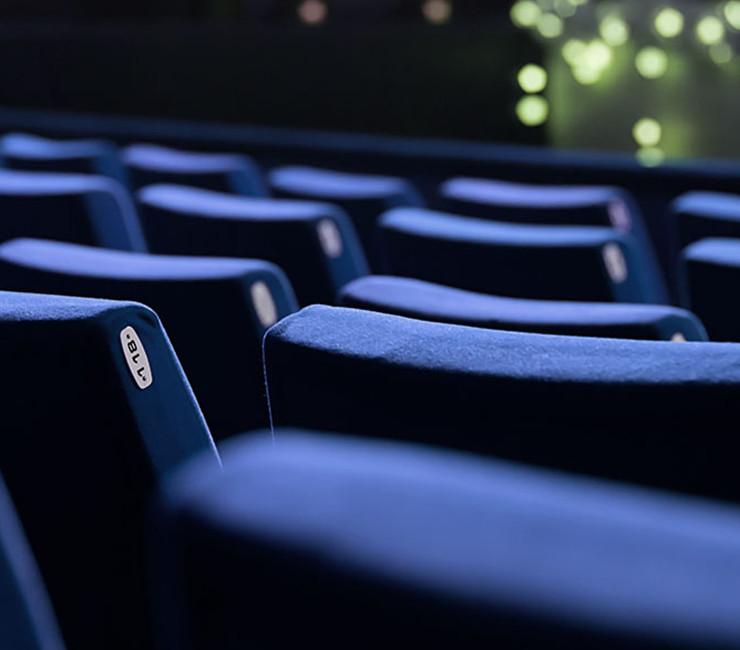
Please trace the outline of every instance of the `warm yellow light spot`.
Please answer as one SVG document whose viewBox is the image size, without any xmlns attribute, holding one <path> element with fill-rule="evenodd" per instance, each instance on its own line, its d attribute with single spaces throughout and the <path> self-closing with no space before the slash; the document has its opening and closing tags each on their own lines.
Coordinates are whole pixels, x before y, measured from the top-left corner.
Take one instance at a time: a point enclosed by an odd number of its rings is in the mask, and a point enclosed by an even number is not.
<svg viewBox="0 0 740 650">
<path fill-rule="evenodd" d="M 728 63 L 732 61 L 734 54 L 732 47 L 727 42 L 722 42 L 709 46 L 709 56 L 716 64 L 720 65 Z"/>
<path fill-rule="evenodd" d="M 634 124 L 632 132 L 634 138 L 638 145 L 642 147 L 655 147 L 660 142 L 662 135 L 662 128 L 660 124 L 657 120 L 650 118 L 642 118 Z"/>
<path fill-rule="evenodd" d="M 537 29 L 542 36 L 546 38 L 556 38 L 562 34 L 563 30 L 563 22 L 560 17 L 552 13 L 544 13 L 537 19 Z"/>
<path fill-rule="evenodd" d="M 549 113 L 549 105 L 546 99 L 537 95 L 528 95 L 519 100 L 516 106 L 516 113 L 521 122 L 528 126 L 537 126 L 542 124 L 547 120 Z"/>
<path fill-rule="evenodd" d="M 509 15 L 516 26 L 524 28 L 534 27 L 542 13 L 540 7 L 534 2 L 530 0 L 520 0 L 513 5 Z"/>
<path fill-rule="evenodd" d="M 611 15 L 603 18 L 600 23 L 599 27 L 599 31 L 602 38 L 607 44 L 616 47 L 623 45 L 629 38 L 630 33 L 628 24 L 621 18 L 615 15 Z"/>
<path fill-rule="evenodd" d="M 665 7 L 656 14 L 654 21 L 654 26 L 657 33 L 664 38 L 673 38 L 681 34 L 684 28 L 684 15 L 678 10 L 671 7 Z"/>
<path fill-rule="evenodd" d="M 585 42 L 577 39 L 569 39 L 563 46 L 561 51 L 564 59 L 569 64 L 573 66 L 577 65 L 580 62 L 582 62 L 587 46 Z"/>
<path fill-rule="evenodd" d="M 701 43 L 708 45 L 718 43 L 723 40 L 725 33 L 725 29 L 723 23 L 715 16 L 710 15 L 702 18 L 696 25 L 696 36 Z"/>
<path fill-rule="evenodd" d="M 647 167 L 651 167 L 659 165 L 664 161 L 665 157 L 663 150 L 658 147 L 640 147 L 636 153 L 636 157 L 641 164 Z"/>
<path fill-rule="evenodd" d="M 635 60 L 636 67 L 640 75 L 648 79 L 656 79 L 662 77 L 666 72 L 668 65 L 668 55 L 661 49 L 653 46 L 649 46 L 640 50 L 637 54 Z"/>
<path fill-rule="evenodd" d="M 740 0 L 730 0 L 725 3 L 723 11 L 725 18 L 731 27 L 736 30 L 740 30 Z"/>
<path fill-rule="evenodd" d="M 452 14 L 452 6 L 450 0 L 426 0 L 422 6 L 422 14 L 428 22 L 435 24 L 443 24 L 449 22 Z"/>
<path fill-rule="evenodd" d="M 547 72 L 540 66 L 533 64 L 527 64 L 519 70 L 517 77 L 521 89 L 528 93 L 539 93 L 544 89 L 547 83 Z"/>
<path fill-rule="evenodd" d="M 328 12 L 327 6 L 322 0 L 305 0 L 297 7 L 297 13 L 300 20 L 306 24 L 311 25 L 317 25 L 322 23 L 326 20 Z"/>
</svg>

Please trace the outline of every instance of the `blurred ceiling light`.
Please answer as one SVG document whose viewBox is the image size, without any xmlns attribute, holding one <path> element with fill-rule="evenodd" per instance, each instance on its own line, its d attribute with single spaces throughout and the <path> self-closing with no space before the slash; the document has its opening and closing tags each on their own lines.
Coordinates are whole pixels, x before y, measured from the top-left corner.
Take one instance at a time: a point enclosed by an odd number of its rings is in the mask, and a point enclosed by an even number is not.
<svg viewBox="0 0 740 650">
<path fill-rule="evenodd" d="M 634 124 L 632 132 L 634 138 L 638 145 L 642 147 L 654 147 L 659 144 L 662 136 L 662 128 L 659 122 L 652 118 L 642 118 Z"/>
<path fill-rule="evenodd" d="M 546 87 L 548 78 L 546 70 L 540 66 L 535 64 L 527 64 L 520 69 L 517 76 L 518 82 L 521 88 L 527 93 L 539 93 Z"/>
<path fill-rule="evenodd" d="M 536 25 L 539 32 L 544 38 L 556 38 L 562 34 L 563 30 L 563 22 L 560 17 L 552 13 L 543 13 L 538 19 Z"/>
<path fill-rule="evenodd" d="M 709 15 L 700 19 L 696 26 L 696 36 L 700 42 L 707 45 L 711 45 L 722 41 L 725 34 L 725 29 L 723 24 L 717 16 Z"/>
<path fill-rule="evenodd" d="M 613 15 L 608 15 L 601 20 L 599 27 L 599 31 L 601 36 L 606 43 L 611 46 L 616 47 L 623 45 L 629 38 L 630 32 L 628 24 L 620 17 Z"/>
<path fill-rule="evenodd" d="M 657 33 L 664 38 L 673 38 L 681 34 L 684 28 L 684 16 L 680 11 L 672 7 L 663 7 L 656 15 L 654 21 L 654 26 Z"/>
<path fill-rule="evenodd" d="M 649 46 L 640 50 L 635 57 L 635 65 L 640 75 L 648 79 L 656 79 L 662 77 L 666 72 L 668 65 L 668 55 L 661 49 L 653 46 Z"/>
<path fill-rule="evenodd" d="M 527 28 L 535 26 L 542 13 L 538 5 L 531 0 L 520 0 L 511 7 L 510 16 L 514 24 L 520 27 Z"/>
<path fill-rule="evenodd" d="M 298 5 L 297 12 L 299 19 L 304 23 L 310 25 L 317 25 L 322 23 L 326 20 L 328 12 L 327 5 L 320 0 L 305 0 Z"/>
<path fill-rule="evenodd" d="M 724 16 L 731 27 L 736 30 L 740 30 L 740 0 L 730 0 L 725 3 L 723 10 Z"/>
<path fill-rule="evenodd" d="M 549 105 L 546 99 L 537 95 L 528 95 L 519 100 L 516 106 L 516 112 L 517 116 L 522 123 L 528 126 L 538 126 L 542 124 L 547 120 L 549 113 Z"/>
<path fill-rule="evenodd" d="M 435 24 L 443 24 L 449 22 L 452 14 L 452 6 L 450 0 L 426 0 L 422 6 L 422 14 L 428 22 Z"/>
</svg>

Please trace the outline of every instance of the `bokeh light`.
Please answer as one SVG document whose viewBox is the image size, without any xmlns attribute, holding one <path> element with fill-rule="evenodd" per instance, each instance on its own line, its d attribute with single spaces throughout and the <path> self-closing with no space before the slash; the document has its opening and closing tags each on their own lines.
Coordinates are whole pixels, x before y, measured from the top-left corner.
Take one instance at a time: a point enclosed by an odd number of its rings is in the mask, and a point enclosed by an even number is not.
<svg viewBox="0 0 740 650">
<path fill-rule="evenodd" d="M 665 154 L 661 148 L 657 147 L 640 147 L 636 153 L 637 160 L 643 165 L 647 167 L 651 167 L 659 165 L 665 160 Z"/>
<path fill-rule="evenodd" d="M 587 47 L 587 45 L 584 41 L 577 39 L 570 39 L 564 43 L 561 51 L 564 59 L 569 65 L 574 66 L 583 62 L 583 58 Z"/>
<path fill-rule="evenodd" d="M 539 33 L 546 38 L 556 38 L 562 34 L 563 30 L 563 22 L 561 18 L 555 14 L 551 13 L 543 13 L 537 20 L 536 26 Z"/>
<path fill-rule="evenodd" d="M 327 5 L 322 0 L 304 0 L 297 8 L 297 13 L 300 20 L 307 25 L 317 25 L 322 23 L 326 20 L 328 13 Z"/>
<path fill-rule="evenodd" d="M 736 30 L 740 30 L 740 0 L 730 0 L 724 4 L 723 11 L 725 18 L 731 27 Z"/>
<path fill-rule="evenodd" d="M 734 53 L 732 48 L 727 42 L 720 42 L 709 47 L 709 55 L 713 62 L 719 65 L 727 64 L 733 60 Z"/>
<path fill-rule="evenodd" d="M 638 145 L 642 147 L 654 147 L 659 144 L 662 137 L 662 128 L 659 122 L 655 119 L 646 117 L 639 120 L 634 124 L 632 132 L 634 138 Z"/>
<path fill-rule="evenodd" d="M 547 84 L 547 72 L 541 66 L 534 64 L 527 64 L 519 70 L 517 77 L 518 82 L 521 88 L 527 93 L 538 93 L 542 91 Z"/>
<path fill-rule="evenodd" d="M 630 35 L 629 25 L 621 18 L 615 15 L 610 15 L 603 18 L 599 25 L 599 32 L 603 40 L 609 45 L 614 47 L 618 47 L 626 43 Z"/>
<path fill-rule="evenodd" d="M 516 26 L 524 28 L 530 28 L 535 26 L 542 13 L 540 8 L 533 0 L 520 0 L 512 6 L 510 13 L 511 19 Z"/>
<path fill-rule="evenodd" d="M 549 114 L 549 105 L 546 99 L 538 95 L 528 95 L 519 100 L 516 106 L 516 113 L 518 118 L 524 125 L 531 126 L 538 126 L 546 122 Z"/>
<path fill-rule="evenodd" d="M 422 13 L 426 20 L 433 24 L 443 24 L 449 22 L 452 14 L 452 6 L 450 0 L 426 0 L 422 6 Z"/>
<path fill-rule="evenodd" d="M 724 25 L 720 19 L 712 15 L 708 15 L 699 20 L 696 26 L 696 36 L 701 43 L 708 45 L 716 44 L 723 40 L 725 33 Z"/>
<path fill-rule="evenodd" d="M 684 16 L 680 11 L 672 7 L 665 7 L 656 14 L 654 21 L 654 26 L 657 33 L 664 38 L 673 38 L 681 34 L 684 28 Z"/>
<path fill-rule="evenodd" d="M 653 46 L 649 46 L 640 50 L 635 57 L 635 65 L 640 75 L 647 79 L 656 79 L 662 77 L 666 72 L 668 65 L 668 56 L 662 49 Z"/>
</svg>

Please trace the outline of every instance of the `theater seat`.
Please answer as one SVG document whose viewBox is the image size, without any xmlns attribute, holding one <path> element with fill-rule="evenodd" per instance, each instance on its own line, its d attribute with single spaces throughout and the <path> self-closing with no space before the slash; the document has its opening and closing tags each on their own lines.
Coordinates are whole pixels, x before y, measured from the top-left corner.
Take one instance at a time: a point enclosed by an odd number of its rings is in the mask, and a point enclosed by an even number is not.
<svg viewBox="0 0 740 650">
<path fill-rule="evenodd" d="M 172 183 L 224 192 L 229 192 L 251 196 L 266 196 L 266 190 L 258 167 L 249 157 L 240 154 L 224 153 L 211 153 L 184 151 L 151 144 L 134 144 L 124 148 L 121 152 L 121 158 L 127 169 L 134 188 L 161 183 Z"/>
<path fill-rule="evenodd" d="M 712 340 L 740 342 L 740 306 L 737 301 L 737 288 L 740 282 L 740 239 L 706 239 L 693 243 L 684 250 L 683 256 L 686 296 L 686 304 L 690 305 L 705 319 L 707 329 Z"/>
<path fill-rule="evenodd" d="M 338 290 L 346 283 L 367 272 L 366 262 L 352 225 L 340 209 L 325 203 L 241 197 L 203 190 L 167 185 L 147 187 L 138 193 L 143 225 L 151 252 L 173 254 L 260 258 L 275 263 L 287 273 L 301 305 L 320 302 L 334 304 Z"/>
<path fill-rule="evenodd" d="M 648 231 L 634 199 L 625 191 L 615 187 L 566 185 L 562 186 L 517 183 L 493 180 L 460 177 L 447 180 L 440 188 L 443 208 L 451 213 L 505 222 L 546 224 L 551 225 L 583 225 L 611 227 L 622 233 L 632 235 L 648 270 L 656 280 L 657 289 L 661 303 L 667 302 L 667 293 L 662 274 Z"/>
<path fill-rule="evenodd" d="M 47 594 L 33 556 L 19 522 L 14 507 L 3 483 L 0 482 L 0 647 L 10 650 L 63 650 L 63 645 L 54 615 L 50 606 Z"/>
<path fill-rule="evenodd" d="M 656 303 L 661 299 L 654 280 L 644 264 L 632 238 L 608 228 L 596 227 L 525 225 L 494 222 L 414 208 L 399 208 L 385 213 L 380 222 L 387 259 L 392 275 L 407 276 L 468 290 L 511 297 L 611 302 Z"/>
<path fill-rule="evenodd" d="M 88 175 L 0 170 L 0 242 L 19 237 L 37 237 L 126 250 L 144 250 L 145 244 L 135 209 L 123 187 L 112 179 Z"/>
<path fill-rule="evenodd" d="M 264 332 L 279 319 L 298 308 L 290 285 L 282 271 L 271 263 L 255 260 L 163 256 L 114 251 L 57 242 L 34 240 L 14 240 L 0 246 L 0 287 L 12 290 L 139 301 L 155 309 L 164 323 L 202 406 L 213 435 L 218 439 L 234 433 L 267 426 L 261 353 L 261 343 Z"/>
<path fill-rule="evenodd" d="M 396 207 L 424 205 L 424 201 L 412 184 L 402 178 L 341 172 L 308 167 L 283 167 L 273 171 L 269 177 L 272 190 L 277 196 L 329 202 L 341 206 L 351 218 L 365 250 L 371 269 L 377 272 L 386 269 L 377 223 L 381 213 Z"/>
<path fill-rule="evenodd" d="M 733 499 L 740 499 L 740 485 L 735 460 L 739 450 L 735 412 L 740 393 L 740 346 L 732 344 L 640 341 L 518 333 L 428 322 L 361 310 L 314 305 L 282 320 L 267 333 L 264 345 L 266 376 L 273 424 L 375 436 L 387 435 L 639 483 Z"/>
<path fill-rule="evenodd" d="M 697 191 L 684 194 L 675 200 L 671 205 L 671 211 L 679 231 L 681 242 L 683 246 L 704 238 L 740 238 L 740 195 Z"/>
<path fill-rule="evenodd" d="M 225 450 L 223 473 L 193 463 L 168 482 L 160 501 L 155 561 L 163 593 L 178 594 L 165 600 L 158 618 L 167 648 L 236 650 L 247 647 L 300 647 L 306 644 L 326 648 L 405 646 L 416 647 L 527 649 L 659 649 L 740 647 L 740 567 L 736 561 L 740 538 L 740 509 L 685 497 L 417 446 L 291 431 L 277 431 L 275 445 L 268 435 L 240 439 Z"/>
<path fill-rule="evenodd" d="M 118 157 L 117 149 L 113 143 L 102 140 L 66 140 L 50 139 L 23 133 L 10 133 L 0 139 L 0 158 L 5 166 L 15 169 L 31 171 L 63 172 L 104 176 L 112 178 L 125 185 L 127 184 L 127 174 Z"/>
<path fill-rule="evenodd" d="M 155 313 L 140 304 L 32 294 L 0 292 L 0 341 L 6 370 L 0 379 L 3 398 L 0 466 L 50 595 L 67 646 L 74 649 L 151 647 L 144 569 L 144 518 L 151 494 L 161 478 L 194 455 L 207 454 L 215 467 L 219 463 L 209 432 L 178 361 Z"/>
<path fill-rule="evenodd" d="M 684 341 L 689 340 L 708 340 L 701 322 L 690 312 L 669 306 L 532 300 L 492 296 L 453 288 L 413 279 L 387 276 L 366 276 L 350 283 L 342 289 L 338 302 L 340 306 L 363 309 L 431 321 L 503 330 L 617 338 Z"/>
</svg>

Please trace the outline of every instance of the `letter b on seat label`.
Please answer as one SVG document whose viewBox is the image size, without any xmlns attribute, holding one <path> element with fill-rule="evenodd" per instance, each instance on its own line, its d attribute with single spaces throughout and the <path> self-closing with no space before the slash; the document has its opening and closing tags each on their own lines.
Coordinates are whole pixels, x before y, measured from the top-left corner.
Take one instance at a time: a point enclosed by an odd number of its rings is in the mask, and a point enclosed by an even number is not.
<svg viewBox="0 0 740 650">
<path fill-rule="evenodd" d="M 140 338 L 132 326 L 126 326 L 120 333 L 120 340 L 122 348 L 128 367 L 137 386 L 143 390 L 149 387 L 153 382 L 153 377 L 149 361 Z"/>
</svg>

